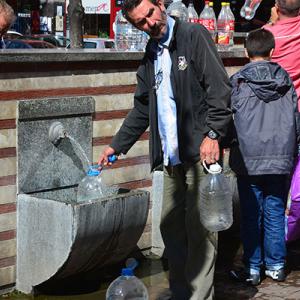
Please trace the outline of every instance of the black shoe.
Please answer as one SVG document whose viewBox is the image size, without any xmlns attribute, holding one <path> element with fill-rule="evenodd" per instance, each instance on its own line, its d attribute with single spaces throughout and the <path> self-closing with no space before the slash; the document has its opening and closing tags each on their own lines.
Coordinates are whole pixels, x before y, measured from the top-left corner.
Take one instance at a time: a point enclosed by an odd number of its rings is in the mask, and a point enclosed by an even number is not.
<svg viewBox="0 0 300 300">
<path fill-rule="evenodd" d="M 280 281 L 279 282 L 285 281 L 286 276 L 285 273 L 284 268 L 282 268 L 278 270 L 265 270 L 265 275 L 271 278 L 276 281 Z"/>
<path fill-rule="evenodd" d="M 260 274 L 251 274 L 247 271 L 244 269 L 236 271 L 237 270 L 232 270 L 230 271 L 230 275 L 234 280 L 245 283 L 249 285 L 255 286 L 260 284 L 261 281 Z"/>
</svg>

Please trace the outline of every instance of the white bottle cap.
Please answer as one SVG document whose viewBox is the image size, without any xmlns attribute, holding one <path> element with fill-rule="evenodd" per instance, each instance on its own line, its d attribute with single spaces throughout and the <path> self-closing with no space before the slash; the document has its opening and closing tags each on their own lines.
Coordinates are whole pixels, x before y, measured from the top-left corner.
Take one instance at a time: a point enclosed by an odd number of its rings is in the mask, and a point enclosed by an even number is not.
<svg viewBox="0 0 300 300">
<path fill-rule="evenodd" d="M 217 163 L 213 164 L 212 163 L 209 167 L 209 171 L 212 173 L 221 173 L 222 169 L 220 165 Z"/>
</svg>

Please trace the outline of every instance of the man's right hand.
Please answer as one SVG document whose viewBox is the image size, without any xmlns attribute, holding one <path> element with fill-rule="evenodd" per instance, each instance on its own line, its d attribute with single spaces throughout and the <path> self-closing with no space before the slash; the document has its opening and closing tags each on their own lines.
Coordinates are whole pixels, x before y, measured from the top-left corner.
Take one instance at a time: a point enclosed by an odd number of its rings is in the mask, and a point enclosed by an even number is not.
<svg viewBox="0 0 300 300">
<path fill-rule="evenodd" d="M 115 154 L 115 150 L 112 147 L 108 146 L 107 146 L 102 153 L 99 158 L 98 163 L 99 166 L 105 166 L 113 164 L 108 160 L 108 156 Z"/>
</svg>

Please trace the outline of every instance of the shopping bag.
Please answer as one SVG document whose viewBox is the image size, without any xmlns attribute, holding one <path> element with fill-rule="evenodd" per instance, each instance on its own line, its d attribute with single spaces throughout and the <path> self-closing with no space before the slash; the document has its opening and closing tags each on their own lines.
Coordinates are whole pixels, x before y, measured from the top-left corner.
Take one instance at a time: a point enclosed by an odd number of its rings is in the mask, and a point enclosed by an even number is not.
<svg viewBox="0 0 300 300">
<path fill-rule="evenodd" d="M 296 240 L 300 238 L 300 155 L 296 158 L 296 162 L 292 178 L 290 189 L 290 206 L 288 210 L 288 213 L 286 221 L 287 222 L 286 227 L 286 241 L 288 242 Z"/>
</svg>

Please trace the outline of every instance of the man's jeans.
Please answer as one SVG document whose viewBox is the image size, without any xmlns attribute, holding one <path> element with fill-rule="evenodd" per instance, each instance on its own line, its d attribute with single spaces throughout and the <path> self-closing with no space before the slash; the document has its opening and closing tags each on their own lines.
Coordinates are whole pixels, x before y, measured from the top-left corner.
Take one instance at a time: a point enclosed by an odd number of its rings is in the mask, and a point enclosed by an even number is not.
<svg viewBox="0 0 300 300">
<path fill-rule="evenodd" d="M 244 251 L 244 261 L 245 267 L 250 269 L 251 273 L 258 273 L 263 263 L 268 270 L 277 270 L 284 267 L 286 254 L 285 235 L 285 202 L 287 193 L 286 184 L 286 175 L 261 175 L 259 176 L 238 176 L 237 180 L 241 207 L 241 232 Z"/>
</svg>

